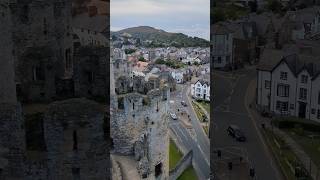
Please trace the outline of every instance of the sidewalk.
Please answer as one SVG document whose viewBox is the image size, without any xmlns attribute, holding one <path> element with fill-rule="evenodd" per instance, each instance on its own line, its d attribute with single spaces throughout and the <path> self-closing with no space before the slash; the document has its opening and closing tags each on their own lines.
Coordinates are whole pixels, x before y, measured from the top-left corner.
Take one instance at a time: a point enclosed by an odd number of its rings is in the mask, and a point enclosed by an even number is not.
<svg viewBox="0 0 320 180">
<path fill-rule="evenodd" d="M 247 103 L 248 102 L 250 102 L 252 108 L 250 109 L 250 113 L 253 117 L 256 124 L 259 126 L 263 123 L 263 125 L 264 123 L 266 128 L 273 128 L 273 132 L 277 135 L 281 137 L 282 137 L 285 142 L 289 147 L 296 155 L 301 162 L 311 175 L 311 177 L 315 180 L 320 180 L 320 172 L 318 172 L 318 168 L 309 156 L 298 143 L 297 143 L 286 133 L 279 129 L 275 127 L 271 127 L 271 120 L 270 118 L 262 117 L 258 111 L 256 109 L 254 105 L 255 104 L 254 100 L 255 96 L 255 92 L 249 92 L 251 93 L 249 93 L 251 97 L 247 97 L 248 99 Z M 255 91 L 256 83 L 255 81 L 249 84 L 248 90 L 250 91 L 254 90 Z M 311 172 L 309 172 L 310 170 L 311 168 Z"/>
</svg>

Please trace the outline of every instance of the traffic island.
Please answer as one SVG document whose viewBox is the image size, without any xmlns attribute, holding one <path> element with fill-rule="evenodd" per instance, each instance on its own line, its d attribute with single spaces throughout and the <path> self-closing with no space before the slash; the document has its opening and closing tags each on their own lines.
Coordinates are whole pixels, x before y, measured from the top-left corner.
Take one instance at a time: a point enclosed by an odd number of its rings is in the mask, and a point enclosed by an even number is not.
<svg viewBox="0 0 320 180">
<path fill-rule="evenodd" d="M 205 113 L 204 111 L 203 113 L 203 111 L 199 104 L 193 101 L 192 100 L 192 105 L 195 112 L 196 112 L 197 118 L 200 122 L 203 129 L 206 134 L 209 135 L 209 127 L 208 118 Z"/>
</svg>

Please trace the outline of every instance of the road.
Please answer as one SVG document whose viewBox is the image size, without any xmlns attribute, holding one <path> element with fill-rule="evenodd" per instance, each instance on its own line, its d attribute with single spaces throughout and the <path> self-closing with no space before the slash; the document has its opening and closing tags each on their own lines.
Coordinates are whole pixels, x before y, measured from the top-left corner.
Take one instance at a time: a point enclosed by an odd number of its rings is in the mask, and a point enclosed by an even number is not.
<svg viewBox="0 0 320 180">
<path fill-rule="evenodd" d="M 178 114 L 178 109 L 184 109 L 190 116 L 192 125 L 195 131 L 194 136 L 191 136 L 188 129 L 179 121 L 171 121 L 170 126 L 171 130 L 175 133 L 180 144 L 181 144 L 188 150 L 193 150 L 193 164 L 196 171 L 199 176 L 208 179 L 210 174 L 210 144 L 209 139 L 206 135 L 198 120 L 196 115 L 192 108 L 191 101 L 188 96 L 188 90 L 189 84 L 179 85 L 177 91 L 170 96 L 172 101 L 171 106 L 171 112 Z M 185 101 L 187 103 L 187 107 L 184 107 L 181 105 L 181 101 Z"/>
<path fill-rule="evenodd" d="M 214 117 L 211 121 L 216 125 L 213 134 L 213 140 L 212 142 L 215 148 L 239 147 L 246 150 L 248 154 L 248 158 L 251 164 L 255 169 L 258 180 L 277 180 L 282 178 L 277 167 L 273 161 L 270 152 L 262 139 L 253 121 L 247 111 L 245 103 L 247 88 L 251 80 L 255 78 L 256 73 L 254 69 L 249 70 L 244 70 L 235 74 L 235 76 L 231 77 L 224 73 L 215 72 L 214 79 L 215 84 L 214 89 L 214 112 L 213 110 Z M 235 124 L 243 130 L 247 138 L 247 142 L 238 142 L 226 134 L 226 130 L 229 124 Z"/>
</svg>

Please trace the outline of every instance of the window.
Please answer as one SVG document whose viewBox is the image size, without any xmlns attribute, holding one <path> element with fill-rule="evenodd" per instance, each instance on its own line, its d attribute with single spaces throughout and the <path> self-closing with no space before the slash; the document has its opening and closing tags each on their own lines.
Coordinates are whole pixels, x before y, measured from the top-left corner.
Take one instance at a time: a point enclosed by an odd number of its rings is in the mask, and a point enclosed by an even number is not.
<svg viewBox="0 0 320 180">
<path fill-rule="evenodd" d="M 280 111 L 282 113 L 286 113 L 288 110 L 288 102 L 277 101 L 276 106 L 276 110 Z"/>
<path fill-rule="evenodd" d="M 280 72 L 280 79 L 283 80 L 287 80 L 288 73 L 286 72 Z"/>
<path fill-rule="evenodd" d="M 277 92 L 277 96 L 284 97 L 289 97 L 289 85 L 279 84 L 278 85 Z"/>
<path fill-rule="evenodd" d="M 73 149 L 74 151 L 78 150 L 78 144 L 77 135 L 77 131 L 73 131 Z"/>
<path fill-rule="evenodd" d="M 265 89 L 270 89 L 271 86 L 271 82 L 267 80 L 265 80 Z"/>
<path fill-rule="evenodd" d="M 67 49 L 66 49 L 65 53 L 66 65 L 65 63 L 66 69 L 67 70 L 71 70 L 72 66 L 71 55 L 71 49 L 69 48 Z"/>
<path fill-rule="evenodd" d="M 306 75 L 302 75 L 301 78 L 301 83 L 305 84 L 308 83 L 308 76 Z"/>
<path fill-rule="evenodd" d="M 220 64 L 222 62 L 221 57 L 218 57 L 218 63 Z"/>
<path fill-rule="evenodd" d="M 72 168 L 72 170 L 73 180 L 80 180 L 80 168 Z"/>
<path fill-rule="evenodd" d="M 229 63 L 230 61 L 230 56 L 226 56 L 226 63 Z"/>
<path fill-rule="evenodd" d="M 320 119 L 320 109 L 318 109 L 317 114 L 317 119 Z"/>
<path fill-rule="evenodd" d="M 94 81 L 94 73 L 92 72 L 87 72 L 87 78 L 89 83 L 92 84 Z"/>
<path fill-rule="evenodd" d="M 318 97 L 318 105 L 320 105 L 320 92 L 319 90 Z"/>
<path fill-rule="evenodd" d="M 159 163 L 159 164 L 155 166 L 155 177 L 157 177 L 161 175 L 162 173 L 162 163 Z"/>
<path fill-rule="evenodd" d="M 294 110 L 294 104 L 290 104 L 290 109 L 293 110 Z"/>
<path fill-rule="evenodd" d="M 308 99 L 307 98 L 307 89 L 303 88 L 300 88 L 299 99 L 304 100 Z"/>
<path fill-rule="evenodd" d="M 32 72 L 33 70 L 33 81 L 40 81 L 38 80 L 42 81 L 45 80 L 45 73 L 41 65 L 36 65 L 38 66 L 34 66 Z"/>
<path fill-rule="evenodd" d="M 311 111 L 311 114 L 315 114 L 316 113 L 316 109 L 313 108 Z"/>
<path fill-rule="evenodd" d="M 47 28 L 48 30 L 46 19 L 45 17 L 43 20 L 43 32 L 46 36 L 47 32 Z"/>
</svg>

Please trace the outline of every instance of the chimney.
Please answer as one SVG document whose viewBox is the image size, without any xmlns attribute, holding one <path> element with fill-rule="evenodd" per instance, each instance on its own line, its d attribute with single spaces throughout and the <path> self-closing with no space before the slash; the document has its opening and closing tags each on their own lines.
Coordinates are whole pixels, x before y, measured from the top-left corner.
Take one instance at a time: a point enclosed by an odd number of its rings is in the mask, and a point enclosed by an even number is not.
<svg viewBox="0 0 320 180">
<path fill-rule="evenodd" d="M 96 6 L 90 6 L 89 5 L 88 10 L 89 17 L 92 17 L 97 15 L 98 11 Z"/>
</svg>

